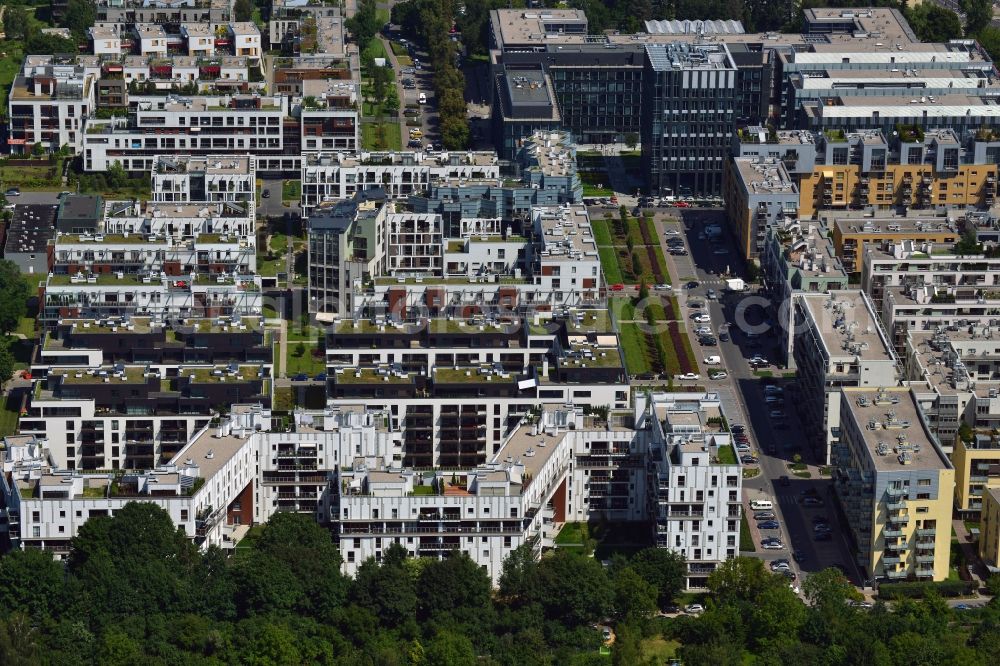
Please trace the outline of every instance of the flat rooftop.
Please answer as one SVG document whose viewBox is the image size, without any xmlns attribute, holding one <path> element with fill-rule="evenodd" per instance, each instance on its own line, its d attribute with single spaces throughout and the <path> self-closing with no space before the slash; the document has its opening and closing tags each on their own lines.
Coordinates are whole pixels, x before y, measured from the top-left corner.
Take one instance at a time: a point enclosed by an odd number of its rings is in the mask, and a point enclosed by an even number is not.
<svg viewBox="0 0 1000 666">
<path fill-rule="evenodd" d="M 909 99 L 897 96 L 860 96 L 836 97 L 828 104 L 805 104 L 801 107 L 808 116 L 816 118 L 902 118 L 909 119 L 925 115 L 929 118 L 983 117 L 992 119 L 1000 117 L 1000 104 L 974 96 L 964 95 L 937 95 L 934 102 Z"/>
<path fill-rule="evenodd" d="M 501 46 L 507 46 L 532 43 L 542 43 L 549 38 L 559 39 L 565 34 L 572 31 L 572 36 L 587 34 L 588 21 L 585 12 L 581 9 L 540 9 L 536 10 L 520 9 L 496 9 L 491 12 L 492 26 L 497 40 Z"/>
<path fill-rule="evenodd" d="M 728 47 L 723 43 L 690 44 L 686 42 L 676 42 L 678 43 L 646 44 L 646 52 L 652 67 L 656 71 L 686 70 L 691 71 L 721 71 L 736 70 L 736 66 L 732 59 Z"/>
<path fill-rule="evenodd" d="M 523 425 L 516 430 L 499 450 L 492 462 L 503 463 L 509 461 L 515 463 L 521 462 L 525 467 L 525 473 L 532 478 L 537 478 L 538 474 L 551 457 L 560 443 L 567 436 L 568 430 L 560 430 L 555 436 L 543 433 L 533 434 L 530 426 Z"/>
<path fill-rule="evenodd" d="M 912 235 L 918 238 L 921 234 L 932 235 L 939 235 L 945 233 L 959 234 L 956 223 L 950 221 L 945 217 L 929 217 L 917 218 L 909 217 L 869 218 L 854 218 L 836 217 L 832 221 L 835 228 L 841 235 L 872 235 L 897 234 Z"/>
<path fill-rule="evenodd" d="M 200 477 L 206 480 L 210 479 L 227 463 L 232 459 L 247 442 L 247 438 L 239 437 L 231 434 L 223 437 L 217 436 L 217 429 L 209 427 L 205 430 L 190 443 L 178 452 L 170 462 L 180 468 L 186 466 L 188 460 L 200 467 Z"/>
<path fill-rule="evenodd" d="M 558 176 L 568 176 L 576 172 L 575 150 L 571 138 L 568 133 L 560 131 L 538 131 L 527 138 L 525 145 L 525 150 L 532 159 L 537 162 L 538 167 L 545 175 Z"/>
<path fill-rule="evenodd" d="M 889 361 L 894 359 L 879 332 L 879 323 L 876 315 L 869 309 L 867 300 L 862 298 L 860 291 L 847 290 L 845 291 L 834 291 L 827 294 L 807 294 L 799 297 L 805 304 L 816 327 L 820 333 L 831 358 L 856 357 L 866 361 L 882 360 Z"/>
<path fill-rule="evenodd" d="M 783 163 L 779 160 L 770 160 L 762 161 L 756 158 L 735 158 L 735 164 L 745 189 L 751 194 L 763 195 L 774 194 L 785 194 L 797 196 L 798 191 L 796 186 Z"/>
<path fill-rule="evenodd" d="M 534 209 L 538 219 L 541 232 L 541 251 L 549 253 L 540 257 L 543 263 L 554 261 L 578 261 L 582 259 L 581 253 L 595 253 L 591 258 L 596 258 L 597 248 L 587 210 L 584 205 L 572 205 L 568 208 L 550 207 Z"/>
<path fill-rule="evenodd" d="M 7 230 L 4 248 L 5 256 L 17 253 L 45 253 L 49 240 L 55 236 L 55 227 L 57 206 L 53 205 L 31 204 L 17 204 L 14 209 L 11 223 Z"/>
<path fill-rule="evenodd" d="M 187 155 L 157 155 L 154 160 L 152 173 L 162 175 L 202 172 L 208 175 L 231 175 L 250 174 L 251 157 L 247 155 L 224 155 L 199 157 Z"/>
<path fill-rule="evenodd" d="M 893 389 L 844 390 L 841 402 L 853 418 L 856 431 L 862 434 L 867 454 L 878 472 L 930 471 L 951 468 L 950 463 L 926 432 L 912 394 L 908 388 L 891 388 Z"/>
</svg>

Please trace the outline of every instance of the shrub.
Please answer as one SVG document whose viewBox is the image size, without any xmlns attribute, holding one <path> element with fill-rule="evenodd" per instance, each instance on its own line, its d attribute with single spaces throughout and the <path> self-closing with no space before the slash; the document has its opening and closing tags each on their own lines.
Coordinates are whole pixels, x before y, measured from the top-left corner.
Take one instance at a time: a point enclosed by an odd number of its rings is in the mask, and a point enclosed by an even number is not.
<svg viewBox="0 0 1000 666">
<path fill-rule="evenodd" d="M 912 582 L 884 583 L 879 586 L 879 598 L 884 599 L 923 599 L 931 590 L 943 597 L 955 597 L 970 594 L 974 587 L 973 583 L 965 581 L 943 581 L 941 582 Z"/>
</svg>

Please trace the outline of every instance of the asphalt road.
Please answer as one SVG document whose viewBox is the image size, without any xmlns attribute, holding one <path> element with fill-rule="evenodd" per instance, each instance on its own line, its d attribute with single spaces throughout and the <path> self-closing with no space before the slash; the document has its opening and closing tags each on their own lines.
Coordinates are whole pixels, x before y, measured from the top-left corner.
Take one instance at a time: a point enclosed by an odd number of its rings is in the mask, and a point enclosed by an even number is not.
<svg viewBox="0 0 1000 666">
<path fill-rule="evenodd" d="M 788 468 L 796 454 L 802 455 L 804 463 L 811 463 L 794 407 L 795 390 L 794 379 L 774 379 L 786 392 L 785 419 L 777 420 L 770 418 L 761 378 L 756 377 L 746 359 L 759 354 L 772 361 L 777 358 L 782 339 L 776 330 L 749 337 L 744 331 L 762 328 L 777 318 L 767 301 L 752 292 L 728 293 L 724 291 L 726 277 L 736 277 L 742 273 L 742 263 L 730 238 L 726 234 L 717 242 L 712 242 L 702 233 L 706 225 L 724 223 L 720 209 L 659 209 L 655 211 L 655 223 L 675 280 L 673 291 L 678 298 L 695 354 L 700 364 L 701 380 L 681 384 L 696 384 L 718 392 L 733 423 L 740 422 L 746 426 L 754 455 L 759 458 L 760 475 L 744 481 L 744 505 L 757 549 L 756 556 L 766 561 L 790 559 L 793 550 L 802 554 L 804 562 L 791 564 L 798 577 L 835 565 L 846 567 L 853 582 L 861 586 L 864 581 L 851 556 L 843 528 L 839 523 L 830 477 L 819 477 L 816 467 L 812 466 L 810 479 L 796 477 Z M 716 332 L 727 331 L 731 339 L 712 347 L 700 347 L 691 313 L 707 310 L 712 320 L 711 326 Z M 757 530 L 748 502 L 756 498 L 772 499 L 780 530 L 763 532 Z M 669 229 L 682 231 L 689 254 L 678 256 L 667 254 L 666 233 Z M 813 516 L 825 515 L 834 531 L 832 541 L 816 542 L 813 538 Z M 707 380 L 710 369 L 702 361 L 708 355 L 721 355 L 721 368 L 729 374 L 725 380 Z M 761 537 L 780 536 L 785 548 L 781 550 L 763 550 L 760 546 Z M 808 492 L 823 498 L 826 506 L 819 508 L 802 507 L 801 499 Z M 688 303 L 695 299 L 705 304 L 701 309 L 689 308 Z M 685 286 L 692 278 L 700 284 L 693 290 Z M 718 297 L 714 301 L 707 298 L 708 289 L 713 289 Z M 778 376 L 781 370 L 772 366 L 768 369 Z M 778 481 L 787 476 L 787 485 Z"/>
</svg>

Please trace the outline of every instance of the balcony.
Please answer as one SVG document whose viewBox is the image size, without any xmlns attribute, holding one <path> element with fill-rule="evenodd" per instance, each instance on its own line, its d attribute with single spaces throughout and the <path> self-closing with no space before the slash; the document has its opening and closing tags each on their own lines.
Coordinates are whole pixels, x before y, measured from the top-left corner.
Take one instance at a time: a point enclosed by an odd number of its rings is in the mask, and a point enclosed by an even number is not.
<svg viewBox="0 0 1000 666">
<path fill-rule="evenodd" d="M 924 528 L 915 530 L 915 535 L 918 537 L 936 537 L 937 531 L 935 528 Z M 923 543 L 922 541 L 918 541 L 918 543 Z"/>
<path fill-rule="evenodd" d="M 904 535 L 903 531 L 898 529 L 887 528 L 883 530 L 883 537 L 887 538 L 898 537 L 903 537 Z"/>
<path fill-rule="evenodd" d="M 915 560 L 919 563 L 934 563 L 935 558 L 933 554 L 927 555 L 922 555 L 918 554 Z"/>
<path fill-rule="evenodd" d="M 902 558 L 898 555 L 885 555 L 882 559 L 883 564 L 886 565 L 894 564 L 898 564 L 902 562 Z"/>
<path fill-rule="evenodd" d="M 885 576 L 887 579 L 894 580 L 906 579 L 906 571 L 897 571 L 893 570 L 891 571 L 886 571 Z"/>
<path fill-rule="evenodd" d="M 906 502 L 901 500 L 890 500 L 886 505 L 889 510 L 894 511 L 902 510 L 906 508 Z"/>
</svg>

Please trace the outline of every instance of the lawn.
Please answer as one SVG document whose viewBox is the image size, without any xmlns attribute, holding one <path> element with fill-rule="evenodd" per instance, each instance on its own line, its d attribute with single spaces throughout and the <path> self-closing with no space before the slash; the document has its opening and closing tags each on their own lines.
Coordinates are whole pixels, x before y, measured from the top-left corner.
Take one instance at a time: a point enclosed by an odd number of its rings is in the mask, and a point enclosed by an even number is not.
<svg viewBox="0 0 1000 666">
<path fill-rule="evenodd" d="M 4 42 L 3 49 L 6 55 L 0 59 L 0 116 L 6 117 L 8 110 L 8 97 L 11 86 L 21 67 L 23 59 L 23 48 L 20 42 L 8 40 Z"/>
<path fill-rule="evenodd" d="M 639 325 L 634 323 L 620 325 L 620 340 L 624 351 L 626 368 L 629 374 L 637 375 L 649 372 L 651 368 L 646 351 L 647 344 L 645 336 L 639 329 Z"/>
<path fill-rule="evenodd" d="M 4 437 L 16 433 L 19 415 L 18 411 L 19 405 L 15 405 L 13 401 L 10 397 L 5 397 L 3 407 L 0 411 L 0 437 Z"/>
<path fill-rule="evenodd" d="M 277 310 L 273 306 L 268 304 L 263 304 L 262 310 L 263 316 L 267 319 L 273 319 L 278 317 Z"/>
<path fill-rule="evenodd" d="M 725 445 L 719 447 L 719 460 L 721 464 L 732 465 L 737 463 L 735 452 L 732 446 Z"/>
<path fill-rule="evenodd" d="M 579 173 L 583 188 L 583 195 L 589 197 L 610 197 L 614 192 L 606 186 L 608 179 L 607 174 L 603 172 L 583 171 Z"/>
<path fill-rule="evenodd" d="M 565 523 L 554 542 L 559 545 L 580 545 L 585 544 L 586 540 L 590 538 L 589 527 L 586 522 L 570 522 Z"/>
<path fill-rule="evenodd" d="M 745 512 L 741 514 L 740 539 L 740 552 L 756 552 L 756 547 L 751 534 L 747 517 Z"/>
<path fill-rule="evenodd" d="M 36 337 L 35 328 L 36 319 L 32 317 L 20 317 L 17 328 L 14 332 L 15 334 L 19 333 L 23 335 L 28 339 L 32 339 Z"/>
<path fill-rule="evenodd" d="M 296 179 L 297 180 L 284 180 L 282 183 L 282 200 L 284 201 L 299 202 L 301 195 L 301 181 Z"/>
<path fill-rule="evenodd" d="M 4 188 L 15 187 L 25 191 L 36 190 L 46 191 L 59 190 L 63 188 L 61 178 L 62 161 L 60 160 L 50 163 L 48 159 L 39 159 L 37 166 L 17 166 L 5 164 L 0 164 L 0 180 Z M 27 155 L 17 159 L 28 159 Z"/>
<path fill-rule="evenodd" d="M 661 636 L 647 638 L 642 640 L 640 644 L 642 663 L 661 664 L 665 664 L 676 657 L 676 651 L 682 645 L 679 641 L 666 639 Z"/>
<path fill-rule="evenodd" d="M 389 44 L 394 55 L 399 56 L 408 56 L 408 49 L 403 45 L 394 41 Z"/>
<path fill-rule="evenodd" d="M 635 318 L 635 307 L 630 298 L 620 297 L 611 299 L 611 311 L 617 322 L 628 321 L 633 321 Z"/>
<path fill-rule="evenodd" d="M 395 122 L 386 122 L 382 123 L 372 122 L 366 122 L 361 125 L 362 143 L 363 150 L 400 150 L 402 146 L 400 128 L 399 124 Z"/>
<path fill-rule="evenodd" d="M 304 353 L 300 356 L 296 355 L 297 343 L 289 346 L 285 367 L 285 375 L 292 376 L 301 373 L 305 373 L 312 377 L 326 370 L 326 366 L 325 355 L 316 356 L 312 353 L 316 348 L 316 344 L 306 344 Z"/>
<path fill-rule="evenodd" d="M 599 219 L 592 219 L 591 224 L 597 246 L 613 246 L 613 241 L 607 220 Z"/>
<path fill-rule="evenodd" d="M 599 255 L 607 284 L 620 284 L 624 282 L 623 275 L 616 256 L 616 250 L 612 247 L 598 247 Z"/>
</svg>

